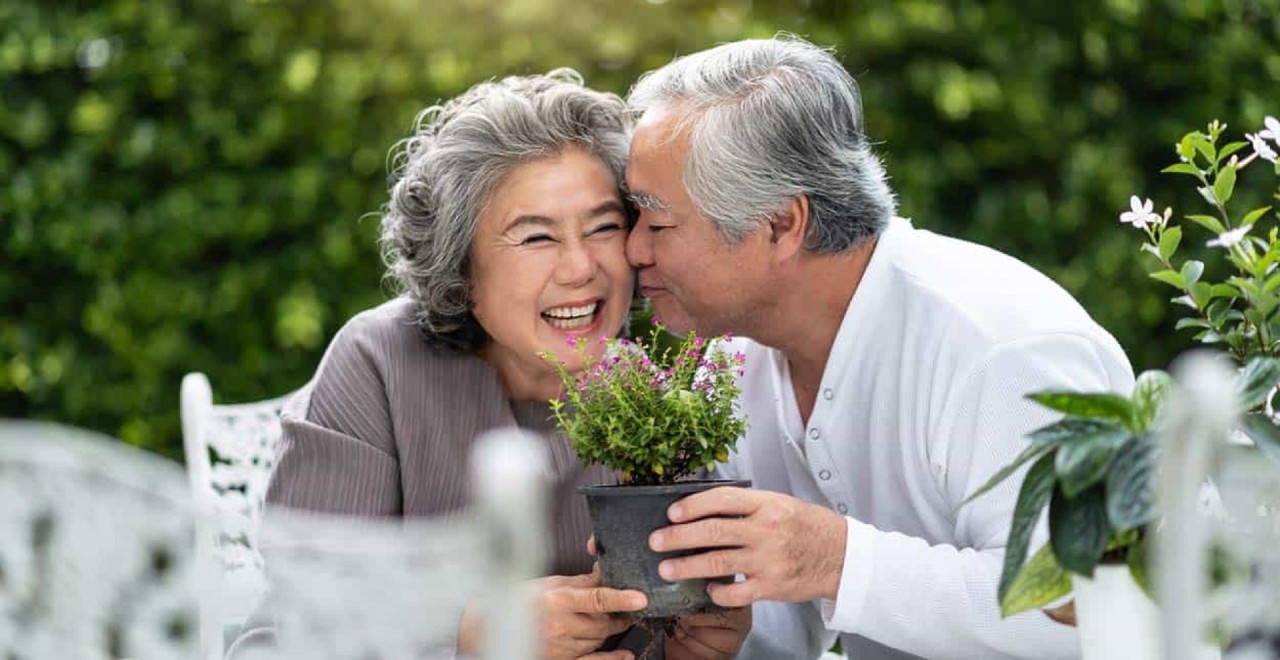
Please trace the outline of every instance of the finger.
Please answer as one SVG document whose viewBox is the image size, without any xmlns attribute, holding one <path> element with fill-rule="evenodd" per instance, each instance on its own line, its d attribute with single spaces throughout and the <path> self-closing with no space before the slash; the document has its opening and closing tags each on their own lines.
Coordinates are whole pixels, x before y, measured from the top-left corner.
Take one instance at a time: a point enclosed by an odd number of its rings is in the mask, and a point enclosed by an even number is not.
<svg viewBox="0 0 1280 660">
<path fill-rule="evenodd" d="M 597 557 L 597 548 L 594 536 L 594 534 L 592 534 L 587 541 L 586 548 L 587 546 L 587 552 L 593 557 Z"/>
<path fill-rule="evenodd" d="M 586 615 L 580 614 L 568 621 L 564 622 L 563 629 L 565 636 L 585 643 L 589 645 L 584 651 L 594 649 L 600 646 L 606 638 L 626 630 L 632 625 L 632 620 L 620 616 L 600 615 Z"/>
<path fill-rule="evenodd" d="M 682 498 L 668 508 L 668 518 L 676 524 L 709 516 L 745 516 L 753 512 L 758 507 L 762 492 L 736 487 L 718 487 Z"/>
<path fill-rule="evenodd" d="M 697 633 L 676 627 L 676 645 L 682 647 L 682 652 L 675 652 L 675 654 L 666 654 L 670 657 L 681 656 L 704 657 L 722 657 L 728 652 L 732 652 L 737 643 L 731 632 L 708 632 L 703 629 Z"/>
<path fill-rule="evenodd" d="M 622 650 L 617 651 L 593 653 L 588 655 L 583 656 L 578 660 L 633 660 L 634 656 L 630 651 Z"/>
<path fill-rule="evenodd" d="M 582 589 L 597 587 L 601 586 L 601 576 L 594 565 L 591 573 L 568 576 L 552 576 L 546 579 L 548 588 L 559 588 Z"/>
<path fill-rule="evenodd" d="M 643 593 L 635 590 L 620 590 L 603 587 L 596 587 L 585 589 L 575 589 L 568 592 L 570 599 L 570 609 L 576 612 L 591 614 L 601 614 L 639 611 L 644 609 L 647 605 L 647 599 Z"/>
<path fill-rule="evenodd" d="M 732 577 L 738 574 L 753 574 L 755 562 L 747 551 L 736 549 L 705 552 L 684 557 L 664 560 L 659 565 L 659 575 L 669 582 L 697 578 Z"/>
<path fill-rule="evenodd" d="M 553 647 L 568 650 L 576 650 L 575 655 L 589 652 L 597 648 L 610 636 L 627 629 L 631 624 L 627 621 L 605 615 L 562 614 L 543 622 L 542 635 Z"/>
<path fill-rule="evenodd" d="M 708 585 L 708 592 L 713 602 L 723 607 L 734 608 L 745 607 L 764 597 L 760 592 L 759 579 L 750 579 L 729 584 L 720 584 L 714 583 Z"/>
<path fill-rule="evenodd" d="M 758 534 L 753 533 L 754 527 L 751 523 L 737 518 L 716 517 L 666 527 L 652 533 L 649 538 L 650 549 L 661 552 L 690 549 L 743 546 L 758 538 Z"/>
</svg>

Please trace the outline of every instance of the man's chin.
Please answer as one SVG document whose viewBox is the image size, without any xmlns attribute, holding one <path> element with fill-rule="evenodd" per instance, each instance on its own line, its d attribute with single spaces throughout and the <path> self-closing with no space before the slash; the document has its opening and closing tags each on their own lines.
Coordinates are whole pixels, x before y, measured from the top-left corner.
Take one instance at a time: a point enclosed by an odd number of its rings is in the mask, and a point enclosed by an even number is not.
<svg viewBox="0 0 1280 660">
<path fill-rule="evenodd" d="M 695 325 L 684 310 L 673 303 L 668 294 L 655 298 L 651 298 L 653 313 L 655 322 L 660 322 L 668 332 L 679 335 L 687 334 Z"/>
</svg>

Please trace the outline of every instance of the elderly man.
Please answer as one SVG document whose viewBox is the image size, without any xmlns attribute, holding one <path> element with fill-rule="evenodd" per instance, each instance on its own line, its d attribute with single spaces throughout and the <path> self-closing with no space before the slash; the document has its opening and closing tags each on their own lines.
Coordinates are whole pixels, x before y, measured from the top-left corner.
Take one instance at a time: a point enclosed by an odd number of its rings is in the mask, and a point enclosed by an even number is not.
<svg viewBox="0 0 1280 660">
<path fill-rule="evenodd" d="M 711 587 L 714 601 L 730 607 L 771 600 L 795 603 L 789 618 L 758 606 L 752 648 L 810 656 L 841 632 L 844 648 L 853 658 L 954 658 L 1071 657 L 1079 654 L 1075 632 L 1034 611 L 1001 620 L 996 593 L 1017 486 L 1014 481 L 961 508 L 962 500 L 1023 449 L 1025 434 L 1055 418 L 1023 396 L 1050 387 L 1128 392 L 1133 374 L 1121 348 L 1066 292 L 1032 268 L 996 251 L 919 229 L 895 215 L 895 200 L 863 129 L 858 86 L 830 52 L 792 37 L 731 43 L 676 60 L 639 81 L 629 97 L 640 118 L 633 137 L 626 180 L 640 216 L 626 246 L 643 292 L 672 329 L 743 335 L 727 348 L 747 353 L 742 403 L 751 427 L 723 472 L 752 479 L 759 490 L 716 488 L 670 507 L 671 526 L 654 533 L 649 542 L 658 551 L 712 547 L 709 552 L 664 562 L 660 570 L 668 580 L 737 574 L 744 579 Z"/>
</svg>

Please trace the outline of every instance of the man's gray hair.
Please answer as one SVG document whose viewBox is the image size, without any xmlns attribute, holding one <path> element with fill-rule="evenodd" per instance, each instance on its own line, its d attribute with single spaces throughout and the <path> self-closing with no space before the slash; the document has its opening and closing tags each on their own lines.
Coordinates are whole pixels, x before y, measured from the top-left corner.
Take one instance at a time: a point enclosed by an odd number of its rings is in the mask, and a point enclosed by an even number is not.
<svg viewBox="0 0 1280 660">
<path fill-rule="evenodd" d="M 683 184 L 701 213 L 714 220 L 722 236 L 735 244 L 801 194 L 808 196 L 811 216 L 805 245 L 813 252 L 843 252 L 880 233 L 897 210 L 882 164 L 872 152 L 864 132 L 859 88 L 831 51 L 789 34 L 774 38 L 739 41 L 682 57 L 640 78 L 629 95 L 629 106 L 638 114 L 660 104 L 683 114 L 676 131 L 687 131 L 690 143 Z"/>
<path fill-rule="evenodd" d="M 382 213 L 380 243 L 388 277 L 398 283 L 399 289 L 419 305 L 415 323 L 429 341 L 469 352 L 480 349 L 489 339 L 472 314 L 469 257 L 478 219 L 497 185 L 517 166 L 536 159 L 553 156 L 569 146 L 577 146 L 598 157 L 621 183 L 629 145 L 631 120 L 621 97 L 586 88 L 579 73 L 563 67 L 544 75 L 513 77 L 479 84 L 444 104 L 426 108 L 416 118 L 412 135 L 398 143 L 390 153 L 390 198 Z"/>
</svg>

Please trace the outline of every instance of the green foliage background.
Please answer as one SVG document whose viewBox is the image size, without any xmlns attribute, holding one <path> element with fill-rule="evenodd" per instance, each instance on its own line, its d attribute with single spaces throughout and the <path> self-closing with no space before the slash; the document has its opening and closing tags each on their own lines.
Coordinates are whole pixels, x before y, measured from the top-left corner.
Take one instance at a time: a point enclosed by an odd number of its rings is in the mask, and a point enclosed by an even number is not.
<svg viewBox="0 0 1280 660">
<path fill-rule="evenodd" d="M 1237 131 L 1257 130 L 1265 113 L 1280 116 L 1280 0 L 1087 0 L 1064 2 L 901 0 L 710 0 L 590 3 L 567 0 L 334 0 L 327 2 L 232 0 L 57 2 L 18 0 L 0 4 L 0 416 L 46 418 L 98 429 L 167 455 L 179 455 L 178 383 L 188 370 L 208 372 L 220 401 L 263 399 L 298 387 L 309 377 L 329 338 L 348 316 L 388 296 L 375 246 L 377 211 L 386 196 L 385 154 L 420 109 L 487 77 L 573 65 L 594 86 L 623 93 L 638 74 L 681 54 L 733 39 L 789 30 L 833 46 L 863 86 L 869 134 L 879 142 L 905 214 L 920 225 L 992 245 L 1034 265 L 1068 288 L 1126 347 L 1136 368 L 1161 367 L 1190 340 L 1173 332 L 1166 291 L 1146 278 L 1137 254 L 1140 241 L 1115 221 L 1133 191 L 1192 213 L 1194 191 L 1157 171 L 1173 159 L 1172 142 L 1217 117 Z"/>
</svg>

